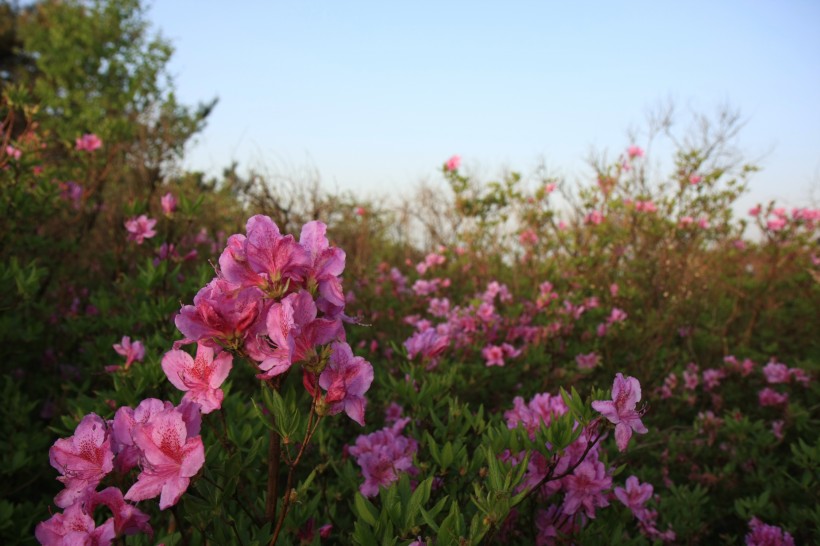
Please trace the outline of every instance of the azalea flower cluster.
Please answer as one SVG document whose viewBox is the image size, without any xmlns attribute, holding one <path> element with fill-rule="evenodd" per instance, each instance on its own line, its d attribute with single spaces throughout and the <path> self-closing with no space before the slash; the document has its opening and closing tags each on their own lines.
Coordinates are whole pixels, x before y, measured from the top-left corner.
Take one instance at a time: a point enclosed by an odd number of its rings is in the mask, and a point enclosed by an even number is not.
<svg viewBox="0 0 820 546">
<path fill-rule="evenodd" d="M 113 420 L 106 421 L 92 412 L 84 417 L 71 437 L 57 440 L 49 452 L 51 465 L 62 475 L 58 479 L 66 486 L 54 499 L 56 505 L 65 511 L 36 526 L 35 535 L 42 544 L 109 544 L 118 537 L 139 533 L 153 534 L 147 515 L 129 503 L 159 497 L 159 508 L 165 509 L 176 504 L 204 463 L 204 447 L 200 434 L 201 418 L 199 405 L 185 401 L 178 406 L 155 399 L 146 399 L 135 408 L 123 407 L 118 410 Z M 119 476 L 114 480 L 117 484 L 137 466 L 139 470 L 136 480 L 124 495 L 118 487 L 109 487 L 98 492 L 97 487 L 111 472 Z M 99 526 L 95 526 L 94 513 L 98 505 L 106 505 L 114 515 Z"/>
<path fill-rule="evenodd" d="M 362 358 L 354 356 L 345 339 L 343 320 L 349 320 L 344 314 L 345 299 L 340 278 L 345 266 L 345 254 L 341 249 L 330 246 L 326 236 L 326 225 L 317 221 L 308 222 L 302 229 L 299 242 L 291 235 L 282 235 L 274 222 L 267 216 L 258 215 L 248 219 L 246 233 L 232 235 L 220 257 L 218 275 L 197 293 L 192 305 L 184 305 L 174 321 L 185 338 L 180 344 L 198 342 L 197 359 L 186 358 L 178 351 L 171 351 L 163 360 L 163 367 L 172 382 L 192 399 L 203 402 L 204 412 L 220 408 L 221 393 L 217 388 L 227 373 L 225 364 L 216 364 L 211 355 L 223 350 L 249 358 L 256 363 L 259 379 L 270 380 L 287 373 L 295 363 L 301 363 L 304 385 L 313 395 L 319 387 L 326 391 L 323 400 L 330 415 L 344 412 L 360 425 L 364 425 L 365 394 L 373 380 L 373 367 Z"/>
<path fill-rule="evenodd" d="M 381 486 L 386 487 L 397 481 L 403 472 L 414 474 L 418 471 L 413 464 L 413 457 L 419 447 L 416 440 L 401 434 L 404 428 L 409 422 L 410 418 L 402 418 L 395 421 L 393 425 L 366 435 L 360 435 L 353 446 L 347 450 L 356 460 L 362 471 L 365 480 L 361 485 L 359 489 L 363 496 L 372 497 L 377 495 Z"/>
<path fill-rule="evenodd" d="M 600 459 L 600 436 L 596 434 L 597 424 L 590 424 L 568 448 L 549 457 L 537 451 L 532 453 L 520 489 L 525 490 L 535 488 L 542 499 L 548 502 L 555 494 L 564 493 L 563 501 L 539 510 L 536 516 L 537 545 L 555 545 L 560 536 L 572 534 L 583 527 L 589 519 L 596 519 L 596 509 L 609 506 L 613 467 L 608 469 Z M 616 426 L 615 431 L 616 441 L 620 450 L 625 450 L 632 432 L 647 433 L 636 407 L 641 397 L 639 380 L 618 373 L 614 382 L 611 401 L 595 401 L 592 406 Z M 522 397 L 516 397 L 513 402 L 514 408 L 504 413 L 508 428 L 523 427 L 533 439 L 541 425 L 549 426 L 554 419 L 566 414 L 569 410 L 562 398 L 548 393 L 543 393 L 534 396 L 527 404 Z M 657 512 L 643 506 L 652 495 L 652 486 L 648 484 L 639 485 L 637 477 L 627 479 L 626 488 L 616 487 L 613 492 L 616 498 L 632 510 L 639 523 L 642 532 L 652 539 L 671 541 L 676 537 L 673 531 L 659 532 L 656 526 Z M 502 458 L 517 464 L 523 459 L 524 453 L 512 454 L 506 451 Z M 552 447 L 547 443 L 546 448 L 551 451 Z"/>
</svg>

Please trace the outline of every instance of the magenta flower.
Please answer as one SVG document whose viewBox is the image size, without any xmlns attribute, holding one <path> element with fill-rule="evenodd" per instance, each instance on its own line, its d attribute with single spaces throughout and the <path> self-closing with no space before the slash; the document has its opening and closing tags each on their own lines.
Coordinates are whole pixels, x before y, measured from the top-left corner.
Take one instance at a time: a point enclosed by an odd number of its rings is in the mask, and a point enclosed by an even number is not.
<svg viewBox="0 0 820 546">
<path fill-rule="evenodd" d="M 595 520 L 595 507 L 607 507 L 609 504 L 603 492 L 612 486 L 612 478 L 606 475 L 606 470 L 602 462 L 598 461 L 593 462 L 586 460 L 577 466 L 573 473 L 562 480 L 566 493 L 563 506 L 563 512 L 567 514 L 575 514 L 579 509 L 583 508 L 585 515 Z"/>
<path fill-rule="evenodd" d="M 431 328 L 422 332 L 418 332 L 405 341 L 404 345 L 408 352 L 408 359 L 413 360 L 417 355 L 421 355 L 423 362 L 427 362 L 429 366 L 434 367 L 437 363 L 438 359 L 443 352 L 448 348 L 450 341 L 449 337 L 445 335 L 439 335 L 435 329 Z"/>
<path fill-rule="evenodd" d="M 763 372 L 768 383 L 773 384 L 790 382 L 791 376 L 789 368 L 784 364 L 773 361 L 771 361 L 763 367 Z"/>
<path fill-rule="evenodd" d="M 637 402 L 641 400 L 641 387 L 639 381 L 633 377 L 624 377 L 621 373 L 617 373 L 612 388 L 612 401 L 592 401 L 592 407 L 616 426 L 615 432 L 616 442 L 620 451 L 625 451 L 633 431 L 641 434 L 648 433 L 647 429 L 642 422 L 640 415 L 636 409 Z"/>
<path fill-rule="evenodd" d="M 504 356 L 505 356 L 502 347 L 494 345 L 488 345 L 482 349 L 482 355 L 485 360 L 486 367 L 497 366 L 502 367 L 505 365 Z"/>
<path fill-rule="evenodd" d="M 145 215 L 141 215 L 138 217 L 134 217 L 126 221 L 124 225 L 128 233 L 128 240 L 135 241 L 139 246 L 143 243 L 145 239 L 151 238 L 156 235 L 156 231 L 154 231 L 154 227 L 157 223 L 157 219 L 150 219 Z"/>
<path fill-rule="evenodd" d="M 614 487 L 614 494 L 617 499 L 631 510 L 635 514 L 641 514 L 644 510 L 644 505 L 651 497 L 653 493 L 653 486 L 648 483 L 641 484 L 635 475 L 628 477 L 625 483 L 626 488 Z"/>
<path fill-rule="evenodd" d="M 93 517 L 85 512 L 80 501 L 66 508 L 63 513 L 57 513 L 48 520 L 38 524 L 35 529 L 35 538 L 44 546 L 62 546 L 83 545 L 98 546 L 111 545 L 117 536 L 114 519 L 110 518 L 100 526 L 96 527 Z"/>
<path fill-rule="evenodd" d="M 170 191 L 161 197 L 161 205 L 163 212 L 166 216 L 171 216 L 176 209 L 177 205 L 177 200 L 174 195 Z"/>
<path fill-rule="evenodd" d="M 266 379 L 282 374 L 290 368 L 293 363 L 305 360 L 315 354 L 315 347 L 343 337 L 343 327 L 340 319 L 317 318 L 317 308 L 310 294 L 304 290 L 290 295 L 280 302 L 272 305 L 266 317 L 267 335 L 273 343 L 272 349 L 260 343 L 247 345 L 250 355 L 253 359 L 260 361 L 259 368 L 264 372 L 258 377 Z"/>
<path fill-rule="evenodd" d="M 388 486 L 398 480 L 401 472 L 416 472 L 413 463 L 413 456 L 417 450 L 418 444 L 414 439 L 401 435 L 402 430 L 411 419 L 405 418 L 396 422 L 393 426 L 382 429 L 367 435 L 362 435 L 357 438 L 354 446 L 350 447 L 349 452 L 356 460 L 360 467 L 365 478 L 365 482 L 360 487 L 360 492 L 367 497 L 375 496 L 378 492 L 380 486 Z"/>
<path fill-rule="evenodd" d="M 596 352 L 592 352 L 588 354 L 578 354 L 575 358 L 577 364 L 580 369 L 591 369 L 595 367 L 600 361 L 600 357 Z"/>
<path fill-rule="evenodd" d="M 98 149 L 102 146 L 102 142 L 100 138 L 95 134 L 91 133 L 87 133 L 82 136 L 77 138 L 75 142 L 75 149 L 79 151 L 83 151 L 92 152 Z"/>
<path fill-rule="evenodd" d="M 142 471 L 139 475 L 137 481 L 126 493 L 125 500 L 139 501 L 160 496 L 159 508 L 163 510 L 176 504 L 189 485 L 191 477 L 195 476 L 204 463 L 205 457 L 203 442 L 200 436 L 191 436 L 183 412 L 178 408 L 171 408 L 152 415 L 146 424 L 134 428 L 132 432 L 134 444 L 141 452 L 141 461 Z"/>
<path fill-rule="evenodd" d="M 78 425 L 73 436 L 65 439 L 58 439 L 49 450 L 50 464 L 63 475 L 57 479 L 67 487 L 55 497 L 55 503 L 58 507 L 67 508 L 89 487 L 96 487 L 107 473 L 112 472 L 114 455 L 111 448 L 111 443 L 105 421 L 96 414 L 92 413 L 85 416 Z"/>
<path fill-rule="evenodd" d="M 8 145 L 5 149 L 6 155 L 13 159 L 14 160 L 18 160 L 20 159 L 22 154 L 21 150 L 18 149 L 10 145 Z"/>
<path fill-rule="evenodd" d="M 631 160 L 637 157 L 644 157 L 644 152 L 638 145 L 632 145 L 627 148 L 627 154 Z"/>
<path fill-rule="evenodd" d="M 210 346 L 216 346 L 223 342 L 226 346 L 241 345 L 253 325 L 259 317 L 262 306 L 262 292 L 254 287 L 243 288 L 222 278 L 216 278 L 198 292 L 193 301 L 194 305 L 184 305 L 175 319 L 175 323 L 180 332 L 189 340 L 202 342 Z"/>
<path fill-rule="evenodd" d="M 795 544 L 792 536 L 781 528 L 776 526 L 766 524 L 754 517 L 749 522 L 750 533 L 746 534 L 745 541 L 746 546 L 794 546 Z"/>
<path fill-rule="evenodd" d="M 326 236 L 327 227 L 323 222 L 311 221 L 304 225 L 301 231 L 299 243 L 310 254 L 310 268 L 307 274 L 308 287 L 315 281 L 320 296 L 317 300 L 317 307 L 329 316 L 337 315 L 345 307 L 345 297 L 343 293 L 340 276 L 345 269 L 345 254 L 343 250 L 330 246 Z"/>
<path fill-rule="evenodd" d="M 374 376 L 372 365 L 362 357 L 354 356 L 349 345 L 344 342 L 333 342 L 332 351 L 327 367 L 322 372 L 319 378 L 319 386 L 327 391 L 326 402 L 330 404 L 328 415 L 334 415 L 344 410 L 350 418 L 362 426 L 365 424 L 364 414 L 366 406 L 366 400 L 364 396 L 372 383 Z"/>
<path fill-rule="evenodd" d="M 97 506 L 101 504 L 109 508 L 113 515 L 114 528 L 117 536 L 132 535 L 139 533 L 143 533 L 153 536 L 153 530 L 150 524 L 150 517 L 132 505 L 125 502 L 121 490 L 115 487 L 109 487 L 99 492 L 93 491 L 89 496 L 89 501 L 86 506 L 86 510 L 92 514 Z"/>
<path fill-rule="evenodd" d="M 134 361 L 142 361 L 145 355 L 145 349 L 143 345 L 140 341 L 135 341 L 132 343 L 129 336 L 123 336 L 121 343 L 115 344 L 114 343 L 113 348 L 117 353 L 126 358 L 126 362 L 123 365 L 125 369 L 129 368 Z"/>
<path fill-rule="evenodd" d="M 460 167 L 461 161 L 461 157 L 458 155 L 454 155 L 449 158 L 445 164 L 445 170 L 451 172 L 456 171 Z"/>
<path fill-rule="evenodd" d="M 584 221 L 588 224 L 598 225 L 602 223 L 604 219 L 604 215 L 600 211 L 594 210 L 587 214 Z"/>
<path fill-rule="evenodd" d="M 233 356 L 225 351 L 221 352 L 214 359 L 214 349 L 202 344 L 198 344 L 196 357 L 192 358 L 188 353 L 180 350 L 172 350 L 166 353 L 162 360 L 162 368 L 171 383 L 179 389 L 186 392 L 183 399 L 200 404 L 202 413 L 207 414 L 221 407 L 224 394 L 220 387 L 227 377 L 232 367 Z"/>
<path fill-rule="evenodd" d="M 150 398 L 140 402 L 136 409 L 128 407 L 119 407 L 111 424 L 111 447 L 115 456 L 114 465 L 117 471 L 121 473 L 126 473 L 139 464 L 140 451 L 133 442 L 132 433 L 134 429 L 148 422 L 152 415 L 174 407 L 172 403 Z"/>
</svg>

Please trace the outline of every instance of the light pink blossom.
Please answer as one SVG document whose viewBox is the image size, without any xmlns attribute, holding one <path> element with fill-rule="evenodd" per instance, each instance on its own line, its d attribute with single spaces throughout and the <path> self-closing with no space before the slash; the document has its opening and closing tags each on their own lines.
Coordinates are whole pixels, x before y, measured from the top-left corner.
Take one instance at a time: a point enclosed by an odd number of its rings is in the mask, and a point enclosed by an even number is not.
<svg viewBox="0 0 820 546">
<path fill-rule="evenodd" d="M 144 214 L 138 217 L 134 217 L 126 221 L 124 225 L 128 233 L 128 240 L 133 241 L 140 245 L 147 239 L 154 237 L 157 234 L 154 228 L 157 222 L 157 219 L 150 219 Z"/>
<path fill-rule="evenodd" d="M 461 157 L 458 155 L 454 155 L 449 158 L 445 164 L 445 170 L 451 172 L 456 171 L 460 167 L 461 163 Z"/>
<path fill-rule="evenodd" d="M 96 487 L 106 474 L 112 471 L 114 455 L 111 448 L 111 442 L 105 421 L 93 412 L 84 417 L 71 437 L 57 440 L 49 451 L 50 464 L 63 475 L 57 479 L 67 487 L 55 497 L 55 504 L 62 508 L 67 508 L 89 487 Z"/>
<path fill-rule="evenodd" d="M 322 372 L 319 378 L 319 386 L 327 391 L 325 401 L 330 404 L 328 414 L 333 415 L 343 411 L 352 419 L 360 425 L 364 427 L 365 421 L 364 415 L 366 407 L 366 400 L 364 395 L 371 386 L 374 376 L 372 365 L 363 358 L 358 356 L 354 356 L 349 345 L 344 342 L 333 342 L 332 347 L 332 352 L 326 368 Z"/>
<path fill-rule="evenodd" d="M 75 149 L 79 151 L 93 152 L 102 146 L 102 141 L 96 134 L 88 133 L 82 136 L 77 138 L 75 142 Z"/>
<path fill-rule="evenodd" d="M 214 349 L 200 343 L 197 347 L 196 357 L 192 358 L 188 353 L 181 350 L 171 350 L 164 355 L 161 365 L 163 370 L 171 383 L 185 393 L 183 399 L 200 404 L 202 413 L 207 414 L 221 407 L 224 394 L 220 387 L 227 377 L 232 367 L 233 355 L 223 350 L 214 359 Z"/>
<path fill-rule="evenodd" d="M 161 205 L 163 212 L 166 216 L 171 216 L 176 209 L 177 205 L 177 200 L 174 195 L 170 191 L 161 197 Z"/>
<path fill-rule="evenodd" d="M 140 501 L 160 496 L 159 508 L 163 510 L 176 504 L 190 484 L 190 479 L 198 473 L 205 460 L 204 446 L 200 435 L 191 436 L 182 411 L 176 407 L 153 414 L 147 423 L 134 429 L 132 433 L 134 443 L 141 452 L 142 471 L 139 475 L 137 481 L 128 491 L 125 496 L 125 500 Z"/>
<path fill-rule="evenodd" d="M 641 399 L 641 387 L 639 381 L 633 377 L 624 377 L 619 371 L 612 386 L 612 401 L 592 401 L 592 407 L 616 426 L 615 432 L 616 442 L 620 451 L 625 450 L 632 435 L 633 431 L 642 434 L 649 432 L 641 420 L 640 414 L 636 409 L 637 404 Z"/>
</svg>

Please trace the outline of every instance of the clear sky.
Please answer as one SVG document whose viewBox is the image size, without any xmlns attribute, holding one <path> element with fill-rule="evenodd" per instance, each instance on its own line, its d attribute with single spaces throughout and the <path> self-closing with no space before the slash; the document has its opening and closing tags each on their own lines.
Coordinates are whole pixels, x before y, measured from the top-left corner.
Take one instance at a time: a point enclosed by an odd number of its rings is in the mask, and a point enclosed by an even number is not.
<svg viewBox="0 0 820 546">
<path fill-rule="evenodd" d="M 749 121 L 740 138 L 741 147 L 765 169 L 752 179 L 752 195 L 744 203 L 776 197 L 790 205 L 806 204 L 812 186 L 820 200 L 820 5 L 816 0 L 761 1 L 611 2 L 494 1 L 276 1 L 154 0 L 149 15 L 155 27 L 177 47 L 171 66 L 182 102 L 192 103 L 218 96 L 220 101 L 198 143 L 190 149 L 187 166 L 215 174 L 234 159 L 242 166 L 265 166 L 282 174 L 309 166 L 317 168 L 326 186 L 372 194 L 411 186 L 421 179 L 436 179 L 439 166 L 452 154 L 461 154 L 465 167 L 496 175 L 504 166 L 529 173 L 543 158 L 551 171 L 571 181 L 590 175 L 584 161 L 593 147 L 615 156 L 629 144 L 627 129 L 641 128 L 647 109 L 671 98 L 687 123 L 686 110 L 712 111 L 727 101 Z"/>
</svg>

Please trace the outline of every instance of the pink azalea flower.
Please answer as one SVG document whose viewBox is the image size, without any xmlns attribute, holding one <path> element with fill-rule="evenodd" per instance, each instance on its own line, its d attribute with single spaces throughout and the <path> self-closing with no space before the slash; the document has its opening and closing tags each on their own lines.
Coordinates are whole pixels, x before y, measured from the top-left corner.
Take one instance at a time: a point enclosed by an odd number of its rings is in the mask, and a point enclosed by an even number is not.
<svg viewBox="0 0 820 546">
<path fill-rule="evenodd" d="M 221 343 L 227 346 L 240 346 L 259 317 L 262 309 L 262 292 L 256 287 L 242 288 L 222 278 L 217 277 L 199 291 L 193 301 L 194 305 L 184 305 L 175 319 L 175 325 L 187 340 L 198 341 L 217 348 Z"/>
<path fill-rule="evenodd" d="M 547 194 L 551 193 L 555 191 L 557 186 L 555 183 L 547 183 L 544 188 Z"/>
<path fill-rule="evenodd" d="M 513 409 L 506 411 L 504 415 L 508 428 L 513 429 L 521 424 L 532 438 L 542 424 L 549 425 L 553 418 L 567 413 L 568 409 L 561 396 L 553 396 L 548 393 L 542 393 L 534 396 L 529 403 L 525 403 L 523 398 L 519 396 L 513 399 Z"/>
<path fill-rule="evenodd" d="M 550 505 L 547 510 L 539 510 L 536 517 L 536 526 L 538 533 L 536 540 L 536 546 L 554 546 L 558 544 L 563 544 L 563 537 L 571 535 L 578 531 L 579 527 L 575 518 L 569 517 L 556 505 Z"/>
<path fill-rule="evenodd" d="M 137 481 L 126 493 L 125 500 L 140 501 L 160 496 L 159 508 L 163 510 L 176 504 L 190 484 L 190 478 L 196 475 L 205 461 L 204 445 L 200 436 L 191 436 L 182 411 L 177 408 L 164 410 L 151 416 L 147 423 L 132 430 L 134 443 L 141 451 L 142 471 L 139 475 Z"/>
<path fill-rule="evenodd" d="M 631 510 L 635 514 L 639 514 L 643 512 L 645 503 L 652 497 L 653 491 L 653 486 L 648 483 L 641 484 L 635 475 L 628 477 L 625 483 L 625 488 L 618 487 L 614 488 L 614 494 L 617 499 Z"/>
<path fill-rule="evenodd" d="M 763 367 L 763 372 L 768 383 L 772 384 L 783 383 L 789 383 L 791 378 L 789 368 L 784 364 L 773 361 L 771 361 Z"/>
<path fill-rule="evenodd" d="M 614 283 L 610 285 L 610 293 L 613 298 L 617 297 L 619 292 L 619 288 L 618 284 Z"/>
<path fill-rule="evenodd" d="M 82 503 L 78 502 L 70 506 L 62 513 L 57 513 L 48 520 L 38 524 L 35 529 L 35 537 L 42 545 L 51 546 L 66 546 L 81 545 L 98 546 L 111 545 L 116 537 L 114 518 L 110 518 L 97 528 L 93 517 L 84 511 Z"/>
<path fill-rule="evenodd" d="M 779 218 L 768 219 L 766 226 L 770 231 L 779 231 L 783 229 L 787 224 L 787 220 L 783 218 Z"/>
<path fill-rule="evenodd" d="M 616 323 L 625 321 L 628 317 L 628 314 L 620 308 L 615 307 L 611 310 L 611 314 L 607 319 L 607 321 L 610 325 Z"/>
<path fill-rule="evenodd" d="M 170 191 L 161 197 L 161 205 L 163 212 L 166 216 L 171 216 L 176 209 L 177 205 L 177 200 L 174 195 Z"/>
<path fill-rule="evenodd" d="M 584 369 L 591 369 L 595 367 L 600 361 L 600 357 L 596 352 L 592 352 L 588 354 L 578 354 L 575 358 L 577 364 L 579 368 Z"/>
<path fill-rule="evenodd" d="M 703 177 L 699 175 L 695 174 L 691 174 L 693 175 L 690 175 L 689 180 L 690 184 L 695 185 L 699 184 L 703 179 Z"/>
<path fill-rule="evenodd" d="M 417 450 L 418 444 L 414 439 L 401 435 L 402 430 L 411 419 L 405 418 L 396 422 L 393 426 L 382 429 L 367 435 L 362 435 L 357 438 L 354 446 L 349 448 L 349 453 L 354 457 L 361 468 L 366 481 L 359 488 L 363 496 L 370 497 L 375 496 L 378 492 L 380 486 L 388 486 L 398 480 L 401 472 L 416 472 L 413 462 L 413 457 Z"/>
<path fill-rule="evenodd" d="M 257 376 L 266 379 L 282 374 L 290 368 L 293 363 L 305 360 L 315 353 L 315 347 L 343 337 L 343 327 L 340 319 L 317 318 L 317 308 L 309 293 L 303 290 L 297 293 L 291 294 L 278 303 L 273 304 L 267 315 L 265 323 L 268 335 L 274 346 L 273 350 L 260 344 L 247 344 L 246 348 L 254 359 L 260 361 L 259 367 L 264 373 Z"/>
<path fill-rule="evenodd" d="M 114 455 L 111 448 L 111 442 L 105 421 L 92 412 L 84 417 L 71 437 L 57 440 L 49 451 L 50 464 L 63 475 L 57 479 L 67 487 L 55 497 L 55 504 L 62 508 L 68 508 L 89 487 L 96 487 L 106 474 L 112 471 Z"/>
<path fill-rule="evenodd" d="M 750 209 L 749 208 L 748 214 L 751 216 L 758 216 L 761 212 L 762 208 L 759 204 L 754 207 Z"/>
<path fill-rule="evenodd" d="M 202 413 L 207 414 L 221 407 L 224 394 L 220 387 L 227 377 L 232 367 L 233 356 L 229 353 L 222 351 L 214 359 L 214 349 L 198 343 L 196 357 L 192 358 L 188 353 L 180 350 L 172 350 L 166 353 L 162 360 L 162 368 L 171 383 L 179 389 L 186 392 L 183 399 L 200 404 Z"/>
<path fill-rule="evenodd" d="M 150 524 L 150 517 L 132 505 L 125 502 L 121 490 L 116 487 L 110 487 L 98 492 L 94 491 L 90 493 L 89 501 L 86 506 L 88 513 L 92 514 L 97 506 L 101 504 L 110 509 L 113 515 L 114 528 L 117 536 L 132 535 L 139 533 L 143 533 L 153 536 L 153 530 Z"/>
<path fill-rule="evenodd" d="M 135 341 L 132 343 L 129 336 L 123 336 L 121 343 L 115 344 L 114 343 L 113 348 L 117 353 L 126 358 L 126 362 L 123 365 L 125 369 L 129 368 L 133 362 L 137 361 L 141 362 L 145 355 L 145 349 L 143 345 L 140 341 Z"/>
<path fill-rule="evenodd" d="M 350 418 L 362 426 L 365 424 L 364 414 L 366 406 L 366 400 L 364 396 L 372 383 L 374 376 L 372 365 L 363 358 L 358 356 L 354 356 L 349 345 L 344 342 L 333 342 L 332 347 L 332 352 L 327 366 L 322 372 L 319 378 L 319 386 L 327 391 L 326 402 L 330 404 L 328 415 L 334 415 L 344 410 Z"/>
<path fill-rule="evenodd" d="M 5 149 L 6 155 L 16 161 L 20 159 L 22 154 L 21 150 L 18 149 L 8 144 Z"/>
<path fill-rule="evenodd" d="M 768 387 L 759 391 L 759 404 L 763 407 L 774 407 L 786 405 L 788 402 L 788 394 L 784 393 L 779 393 Z"/>
<path fill-rule="evenodd" d="M 134 217 L 128 220 L 124 223 L 125 227 L 128 232 L 128 240 L 135 241 L 139 246 L 143 243 L 145 239 L 152 238 L 157 234 L 153 227 L 157 224 L 157 219 L 150 219 L 145 215 L 141 215 L 138 217 Z"/>
<path fill-rule="evenodd" d="M 448 159 L 445 165 L 445 170 L 452 172 L 457 170 L 460 166 L 461 162 L 461 157 L 458 155 L 454 155 Z"/>
<path fill-rule="evenodd" d="M 504 351 L 500 346 L 492 345 L 488 345 L 482 349 L 482 355 L 485 359 L 487 367 L 496 366 L 503 367 L 505 363 L 504 360 Z"/>
<path fill-rule="evenodd" d="M 604 219 L 604 215 L 599 211 L 595 210 L 587 214 L 584 221 L 588 224 L 598 225 L 602 223 Z"/>
<path fill-rule="evenodd" d="M 683 228 L 687 227 L 692 224 L 694 223 L 694 219 L 690 216 L 685 216 L 679 219 L 679 226 Z"/>
<path fill-rule="evenodd" d="M 519 241 L 523 246 L 531 245 L 535 245 L 538 241 L 538 237 L 536 233 L 533 229 L 529 228 L 522 231 L 519 235 Z"/>
<path fill-rule="evenodd" d="M 641 148 L 636 145 L 632 145 L 627 148 L 627 154 L 631 160 L 637 157 L 644 157 L 644 152 Z"/>
<path fill-rule="evenodd" d="M 115 455 L 114 466 L 117 472 L 126 473 L 139 464 L 140 451 L 135 445 L 132 438 L 134 429 L 147 423 L 153 415 L 174 408 L 171 402 L 164 402 L 157 399 L 150 398 L 141 401 L 136 409 L 128 407 L 120 407 L 117 411 L 111 425 L 111 447 Z M 197 432 L 195 428 L 191 431 L 195 436 Z M 194 406 L 197 414 L 199 413 L 198 406 Z M 191 424 L 195 427 L 199 425 L 195 423 Z"/>
<path fill-rule="evenodd" d="M 445 335 L 439 335 L 437 331 L 431 328 L 424 331 L 416 333 L 405 341 L 404 345 L 408 352 L 408 359 L 413 360 L 416 356 L 421 355 L 423 362 L 428 362 L 428 366 L 435 366 L 440 356 L 448 347 L 451 339 Z"/>
<path fill-rule="evenodd" d="M 781 528 L 766 524 L 754 517 L 749 522 L 750 531 L 745 538 L 745 544 L 748 546 L 794 546 L 795 544 L 792 536 Z"/>
<path fill-rule="evenodd" d="M 710 227 L 710 223 L 707 218 L 700 218 L 698 221 L 698 226 L 703 229 L 707 229 Z"/>
<path fill-rule="evenodd" d="M 595 519 L 595 507 L 605 507 L 609 505 L 604 491 L 610 488 L 613 480 L 606 473 L 606 469 L 601 461 L 592 462 L 586 460 L 577 466 L 573 473 L 562 480 L 562 484 L 566 490 L 566 495 L 562 509 L 567 514 L 575 514 L 581 507 L 588 518 Z"/>
<path fill-rule="evenodd" d="M 98 149 L 102 146 L 102 141 L 97 135 L 92 133 L 89 133 L 77 138 L 75 144 L 75 149 L 79 151 L 83 151 L 92 152 Z"/>
<path fill-rule="evenodd" d="M 330 247 L 326 235 L 327 226 L 323 222 L 312 221 L 303 226 L 300 236 L 300 244 L 310 255 L 310 268 L 306 275 L 309 288 L 314 282 L 318 288 L 319 296 L 317 303 L 317 307 L 329 316 L 334 316 L 340 313 L 345 305 L 345 297 L 343 293 L 340 276 L 344 270 L 346 257 L 344 251 L 335 247 Z"/>
<path fill-rule="evenodd" d="M 621 373 L 617 373 L 612 388 L 612 401 L 592 401 L 592 407 L 616 426 L 615 432 L 616 442 L 620 451 L 625 451 L 633 431 L 643 435 L 648 432 L 641 420 L 640 414 L 636 409 L 637 402 L 641 401 L 641 387 L 639 381 L 633 377 L 624 377 Z"/>
</svg>

